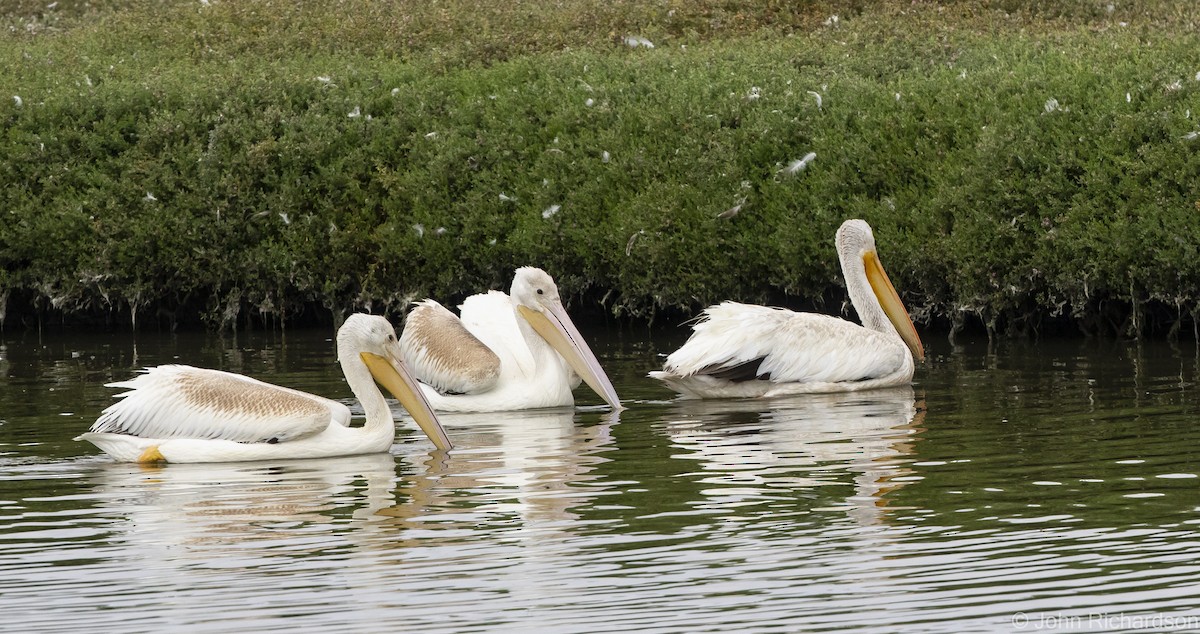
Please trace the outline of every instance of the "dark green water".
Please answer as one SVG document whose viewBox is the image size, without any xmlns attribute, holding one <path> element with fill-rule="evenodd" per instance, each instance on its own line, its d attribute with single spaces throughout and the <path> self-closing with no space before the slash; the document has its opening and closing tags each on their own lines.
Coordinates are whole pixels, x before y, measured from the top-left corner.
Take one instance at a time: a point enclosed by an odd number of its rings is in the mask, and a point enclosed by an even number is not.
<svg viewBox="0 0 1200 634">
<path fill-rule="evenodd" d="M 614 419 L 583 386 L 576 410 L 444 417 L 457 449 L 441 460 L 405 419 L 391 454 L 329 460 L 149 468 L 113 463 L 88 444 L 72 442 L 112 399 L 107 381 L 126 379 L 138 367 L 178 361 L 230 370 L 340 399 L 350 396 L 333 359 L 330 331 L 295 331 L 221 338 L 203 335 L 46 335 L 5 332 L 0 353 L 0 622 L 27 632 L 89 631 L 568 632 L 1021 631 L 1200 630 L 1200 401 L 1195 344 L 1050 341 L 952 347 L 943 340 L 926 339 L 931 353 L 912 390 L 754 402 L 681 402 L 643 376 L 681 339 L 630 331 L 603 334 L 594 346 L 629 409 Z"/>
</svg>

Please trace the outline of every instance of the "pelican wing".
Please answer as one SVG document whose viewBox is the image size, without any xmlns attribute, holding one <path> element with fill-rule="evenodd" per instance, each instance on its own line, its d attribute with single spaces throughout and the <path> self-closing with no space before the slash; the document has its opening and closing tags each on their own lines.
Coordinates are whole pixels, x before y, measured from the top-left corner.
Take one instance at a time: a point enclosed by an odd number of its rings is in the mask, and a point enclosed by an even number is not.
<svg viewBox="0 0 1200 634">
<path fill-rule="evenodd" d="M 418 303 L 408 314 L 400 342 L 403 358 L 417 379 L 443 393 L 472 394 L 487 391 L 495 385 L 500 372 L 500 360 L 492 350 L 466 328 L 461 320 L 435 300 L 428 299 Z"/>
<path fill-rule="evenodd" d="M 490 291 L 468 297 L 460 307 L 464 327 L 496 354 L 501 361 L 501 371 L 515 377 L 524 378 L 533 376 L 536 371 L 536 362 L 518 323 L 512 300 L 509 295 L 498 291 Z"/>
<path fill-rule="evenodd" d="M 163 439 L 174 438 L 219 439 L 250 443 L 265 442 L 272 443 L 296 440 L 321 432 L 332 423 L 347 426 L 351 414 L 345 404 L 231 373 L 180 365 L 168 365 L 149 368 L 130 381 L 111 383 L 109 387 L 129 388 L 128 392 L 117 395 L 120 400 L 107 408 L 90 428 L 91 432 L 124 434 L 146 438 Z"/>
<path fill-rule="evenodd" d="M 668 357 L 664 369 L 675 376 L 708 375 L 732 381 L 762 379 L 777 383 L 832 382 L 860 381 L 888 375 L 903 366 L 905 350 L 882 334 L 844 320 L 828 316 L 732 302 L 725 302 L 707 309 L 686 344 Z"/>
</svg>

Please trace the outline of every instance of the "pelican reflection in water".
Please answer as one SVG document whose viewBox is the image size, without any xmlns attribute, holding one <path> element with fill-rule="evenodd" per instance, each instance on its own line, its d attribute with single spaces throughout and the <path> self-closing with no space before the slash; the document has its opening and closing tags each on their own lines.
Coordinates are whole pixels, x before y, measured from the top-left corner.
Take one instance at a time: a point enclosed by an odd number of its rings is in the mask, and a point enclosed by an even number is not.
<svg viewBox="0 0 1200 634">
<path fill-rule="evenodd" d="M 842 483 L 831 472 L 842 469 L 853 474 L 855 493 L 845 500 L 845 511 L 861 524 L 878 524 L 886 507 L 886 494 L 906 484 L 903 476 L 912 475 L 903 458 L 911 454 L 924 418 L 924 406 L 909 385 L 866 392 L 809 395 L 768 400 L 675 401 L 666 427 L 673 443 L 689 453 L 678 456 L 700 462 L 709 496 L 741 496 L 749 486 L 759 494 L 766 490 L 797 490 Z"/>
<path fill-rule="evenodd" d="M 405 529 L 424 534 L 432 521 L 442 527 L 478 530 L 494 519 L 510 528 L 517 519 L 522 530 L 538 532 L 548 525 L 560 530 L 577 518 L 571 509 L 592 499 L 581 492 L 604 489 L 577 486 L 597 479 L 593 469 L 606 460 L 598 455 L 613 448 L 612 427 L 617 421 L 617 412 L 583 414 L 560 409 L 482 415 L 461 413 L 444 419 L 460 440 L 454 452 L 424 453 L 411 446 L 399 447 L 399 454 L 381 453 L 325 459 L 173 465 L 158 467 L 101 462 L 90 476 L 96 483 L 94 494 L 106 513 L 122 518 L 131 552 L 158 568 L 176 566 L 181 570 L 221 555 L 240 553 L 255 542 L 277 543 L 291 532 L 315 549 L 324 550 L 344 543 L 371 551 L 437 543 L 434 535 L 410 542 Z M 332 530 L 347 517 L 354 519 L 349 532 Z M 459 535 L 451 530 L 446 543 L 453 543 Z"/>
</svg>

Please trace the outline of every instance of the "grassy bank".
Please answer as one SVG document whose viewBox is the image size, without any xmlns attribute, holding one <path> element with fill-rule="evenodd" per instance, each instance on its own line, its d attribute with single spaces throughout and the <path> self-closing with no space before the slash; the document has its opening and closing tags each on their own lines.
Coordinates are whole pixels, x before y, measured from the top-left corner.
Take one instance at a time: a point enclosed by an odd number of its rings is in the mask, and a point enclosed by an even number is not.
<svg viewBox="0 0 1200 634">
<path fill-rule="evenodd" d="M 832 231 L 847 216 L 870 220 L 891 275 L 920 321 L 1023 331 L 1057 319 L 1094 332 L 1145 332 L 1194 325 L 1200 312 L 1200 70 L 1195 10 L 1186 2 L 1139 3 L 1137 11 L 1094 3 L 814 3 L 801 5 L 568 1 L 557 5 L 515 3 L 477 10 L 460 2 L 353 6 L 336 3 L 129 2 L 107 7 L 63 2 L 60 16 L 14 11 L 0 55 L 5 94 L 0 103 L 0 210 L 0 313 L 10 321 L 99 319 L 118 324 L 166 317 L 211 326 L 328 318 L 365 306 L 397 313 L 423 295 L 451 301 L 479 288 L 506 286 L 514 266 L 536 264 L 553 273 L 577 307 L 645 319 L 663 311 L 684 315 L 720 299 L 841 305 Z M 629 46 L 626 37 L 643 37 L 655 47 Z"/>
</svg>

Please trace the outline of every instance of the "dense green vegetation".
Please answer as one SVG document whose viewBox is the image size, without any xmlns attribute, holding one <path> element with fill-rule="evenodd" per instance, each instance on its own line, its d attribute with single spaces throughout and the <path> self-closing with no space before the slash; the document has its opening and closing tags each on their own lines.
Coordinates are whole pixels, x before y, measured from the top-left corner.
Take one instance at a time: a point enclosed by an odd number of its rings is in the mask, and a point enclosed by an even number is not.
<svg viewBox="0 0 1200 634">
<path fill-rule="evenodd" d="M 61 2 L 16 4 L 0 21 L 8 27 L 0 48 L 0 194 L 0 319 L 128 322 L 166 319 L 222 326 L 332 319 L 361 306 L 399 314 L 410 300 L 426 296 L 452 301 L 484 287 L 505 287 L 515 266 L 537 264 L 553 274 L 576 309 L 644 319 L 663 311 L 685 316 L 721 298 L 840 307 L 840 275 L 832 248 L 833 230 L 848 216 L 872 222 L 885 264 L 919 322 L 1025 333 L 1049 323 L 1077 324 L 1089 332 L 1129 334 L 1193 328 L 1200 320 L 1200 47 L 1193 2 L 1161 0 L 1129 7 L 1097 2 L 673 2 L 576 0 L 499 3 L 481 8 L 467 1 L 382 3 L 173 1 Z"/>
</svg>

